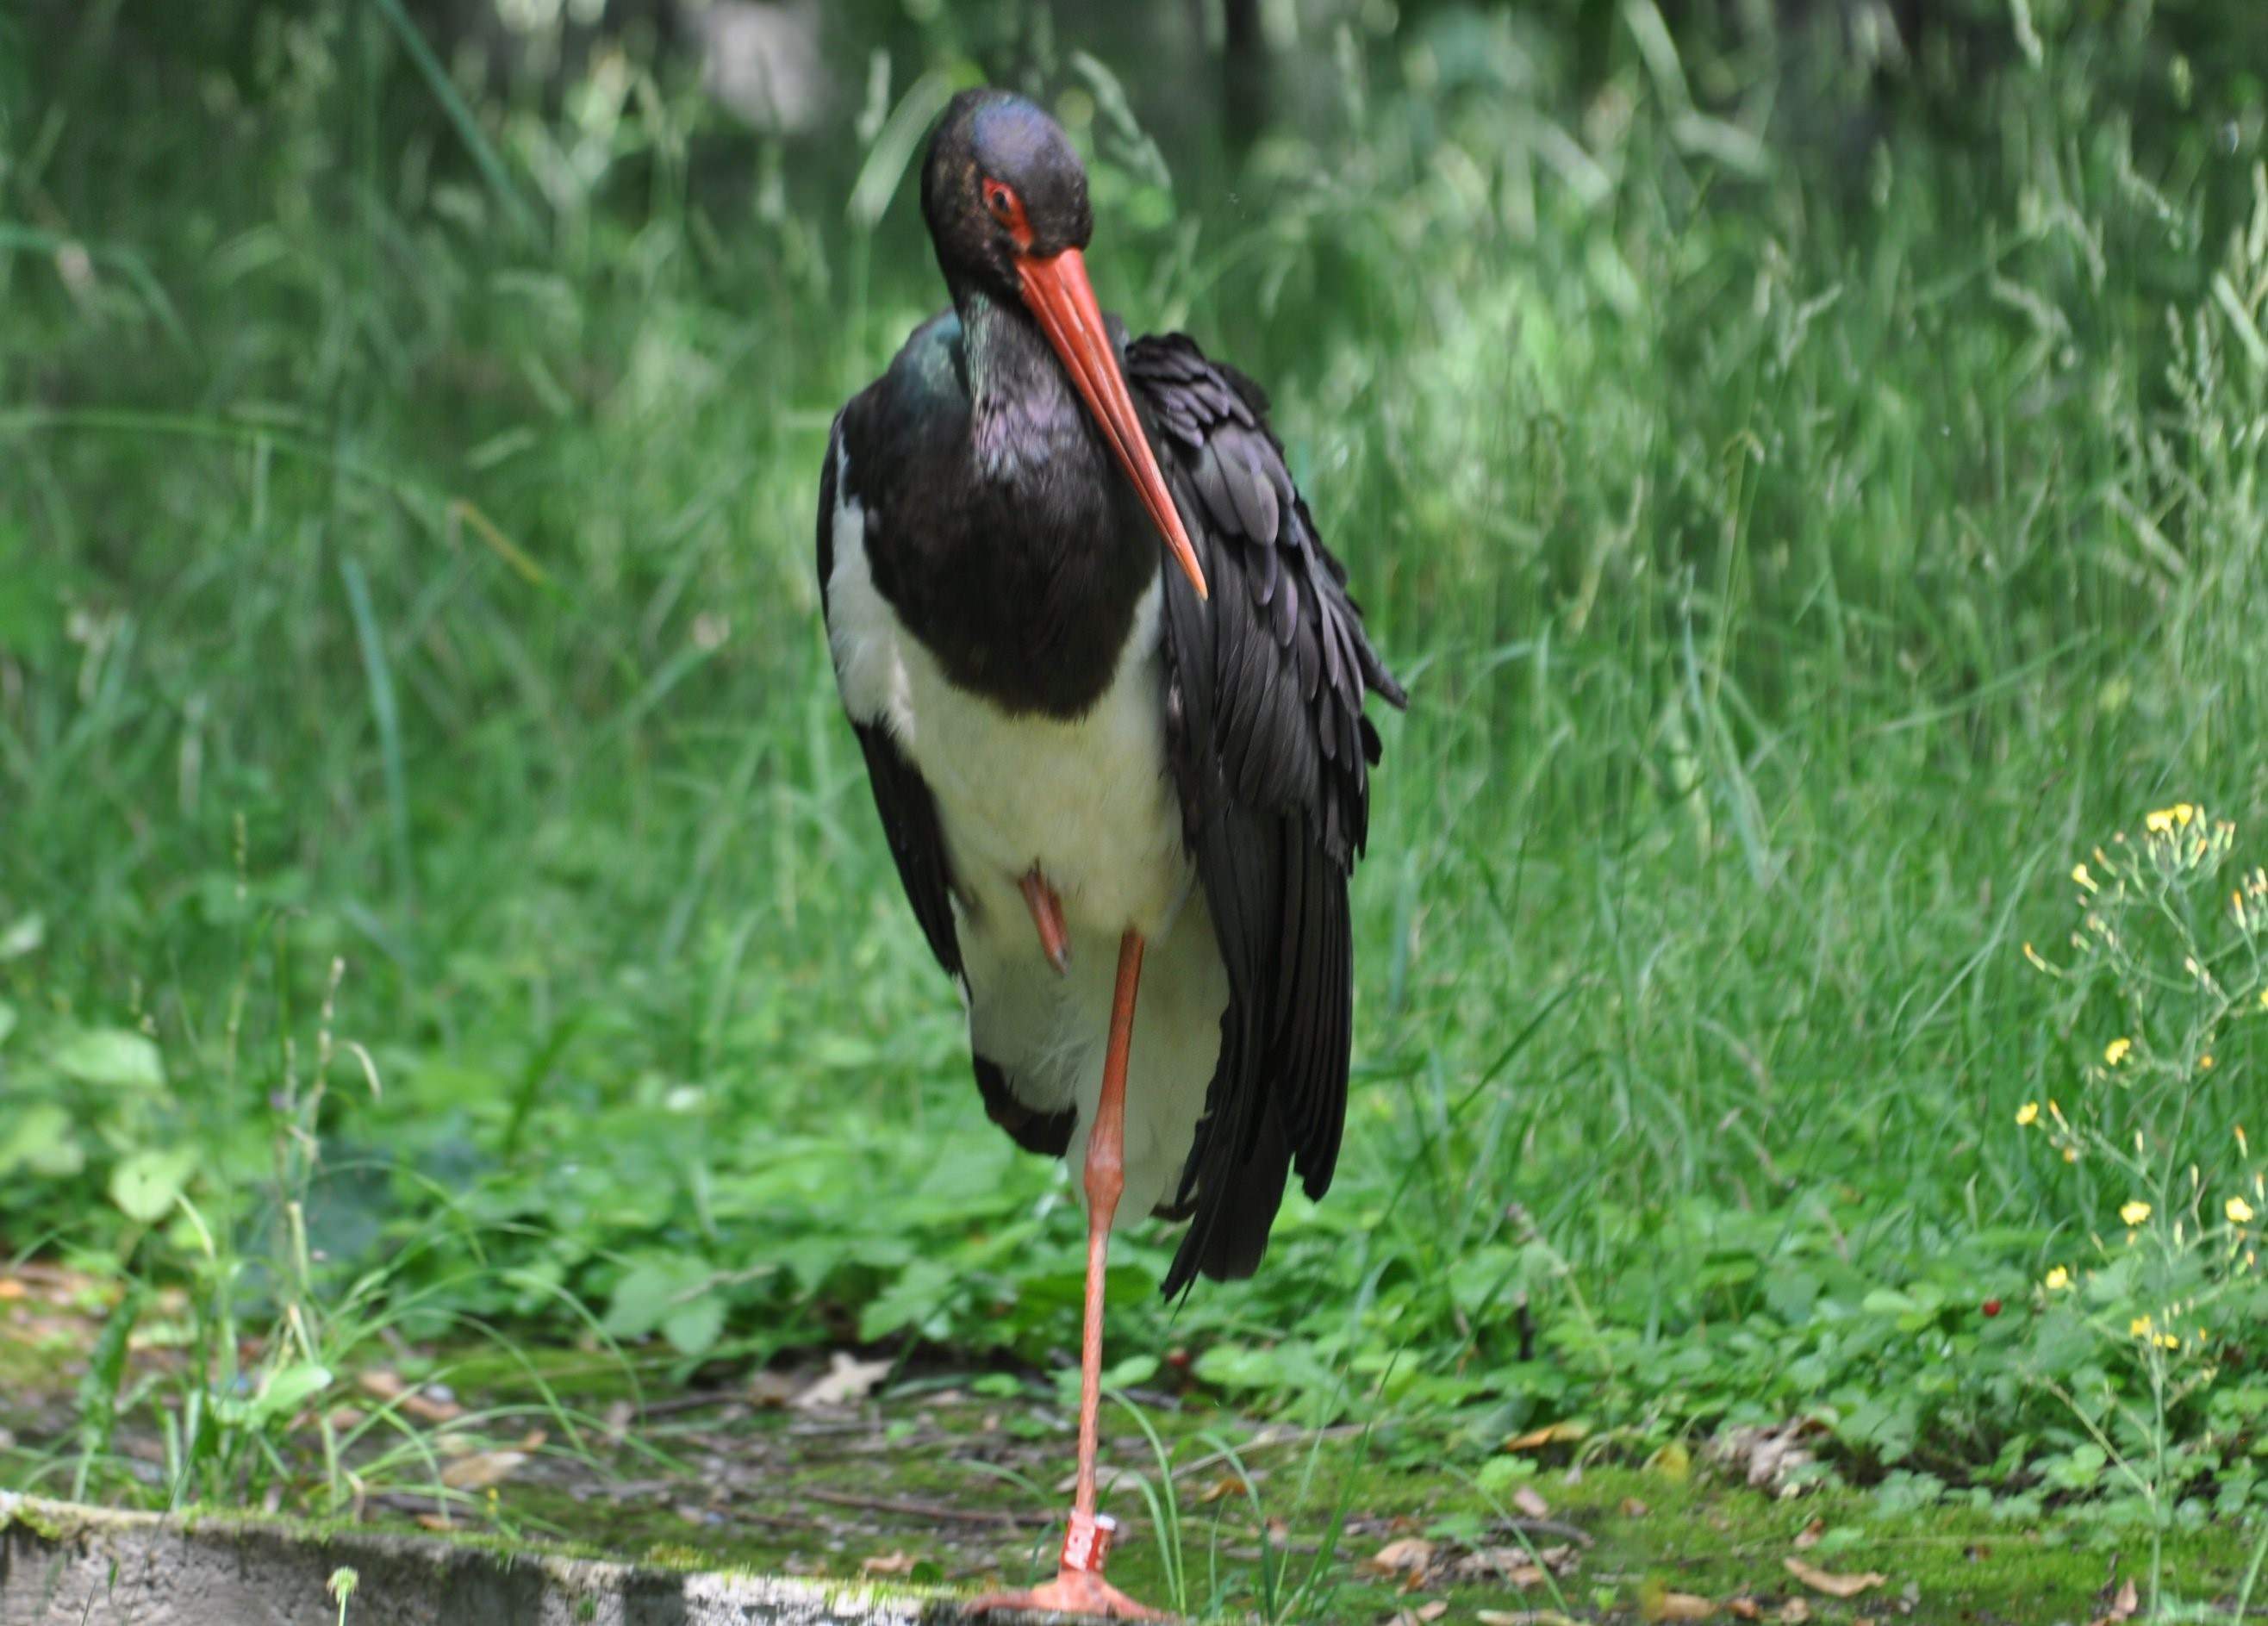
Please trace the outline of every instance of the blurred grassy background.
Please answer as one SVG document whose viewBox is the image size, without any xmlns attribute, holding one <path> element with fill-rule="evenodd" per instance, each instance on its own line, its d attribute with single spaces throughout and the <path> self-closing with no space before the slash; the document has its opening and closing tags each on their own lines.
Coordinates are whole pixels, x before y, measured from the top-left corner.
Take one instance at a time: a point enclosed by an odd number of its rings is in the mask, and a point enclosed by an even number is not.
<svg viewBox="0 0 2268 1626">
<path fill-rule="evenodd" d="M 1159 1305 L 1162 1238 L 1122 1249 L 1114 1350 L 1131 1381 L 1182 1347 L 1198 1380 L 1247 1405 L 1418 1421 L 1476 1462 L 1508 1434 L 1566 1418 L 1634 1459 L 1695 1433 L 1809 1414 L 1830 1422 L 1837 1472 L 2042 1497 L 2092 1484 L 2149 1372 L 2077 1334 L 2036 1286 L 2130 1195 L 2098 1159 L 2069 1163 L 2010 1121 L 2023 1100 L 2080 1094 L 2107 1032 L 2021 955 L 2066 936 L 2070 865 L 2146 808 L 2186 798 L 2238 821 L 2240 851 L 2266 851 L 2268 93 L 2253 9 L 2237 0 L 1460 4 L 754 6 L 813 32 L 800 90 L 729 107 L 703 55 L 713 6 L 22 0 L 0 19 L 0 1251 L 59 1253 L 90 1269 L 258 1299 L 275 1287 L 277 1215 L 304 1188 L 314 1281 L 376 1278 L 411 1336 L 479 1319 L 528 1341 L 651 1338 L 691 1364 L 851 1338 L 1058 1360 L 1077 1318 L 1077 1222 L 1059 1170 L 1016 1155 L 976 1110 L 957 1015 L 899 896 L 825 663 L 810 557 L 815 473 L 830 413 L 942 297 L 901 173 L 944 93 L 981 76 L 1042 93 L 1094 158 L 1101 293 L 1138 328 L 1182 327 L 1269 384 L 1297 475 L 1415 699 L 1388 735 L 1361 918 L 1356 1091 L 1337 1188 L 1320 1208 L 1292 1201 L 1260 1279 Z M 2221 1301 L 2231 1350 L 2171 1411 L 2191 1446 L 2158 1511 L 2250 1500 L 2267 1388 L 2253 1296 Z M 2248 1171 L 2229 1136 L 2263 1087 L 2249 1029 L 2153 1128 L 2154 1166 Z"/>
</svg>

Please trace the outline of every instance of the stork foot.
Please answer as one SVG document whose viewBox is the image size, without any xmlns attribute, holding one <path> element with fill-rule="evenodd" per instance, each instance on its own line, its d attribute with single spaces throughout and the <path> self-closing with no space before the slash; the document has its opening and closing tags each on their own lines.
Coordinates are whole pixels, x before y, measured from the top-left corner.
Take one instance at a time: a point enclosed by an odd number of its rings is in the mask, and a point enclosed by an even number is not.
<svg viewBox="0 0 2268 1626">
<path fill-rule="evenodd" d="M 1029 909 L 1044 956 L 1059 976 L 1067 973 L 1069 956 L 1068 935 L 1064 918 L 1060 899 L 1036 865 L 1018 882 Z"/>
<path fill-rule="evenodd" d="M 1064 1567 L 1055 1580 L 1027 1590 L 986 1594 L 968 1606 L 972 1615 L 1009 1610 L 1055 1613 L 1102 1619 L 1124 1620 L 1161 1620 L 1168 1617 L 1132 1600 L 1098 1574 Z"/>
<path fill-rule="evenodd" d="M 1075 1507 L 1069 1519 L 1057 1578 L 1050 1582 L 1025 1591 L 986 1594 L 969 1606 L 972 1614 L 1000 1610 L 1024 1610 L 1120 1620 L 1162 1620 L 1169 1617 L 1138 1603 L 1105 1580 L 1103 1572 L 1117 1524 L 1107 1515 L 1087 1513 Z"/>
</svg>

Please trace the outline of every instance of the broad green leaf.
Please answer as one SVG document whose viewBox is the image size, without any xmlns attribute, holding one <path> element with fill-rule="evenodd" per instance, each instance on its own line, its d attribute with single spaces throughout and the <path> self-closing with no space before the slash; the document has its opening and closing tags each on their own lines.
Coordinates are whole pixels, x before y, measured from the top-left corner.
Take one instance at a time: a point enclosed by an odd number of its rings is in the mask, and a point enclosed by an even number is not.
<svg viewBox="0 0 2268 1626">
<path fill-rule="evenodd" d="M 147 1150 L 130 1154 L 114 1168 L 108 1187 L 112 1198 L 130 1218 L 145 1223 L 157 1221 L 166 1214 L 185 1187 L 196 1162 L 196 1153 L 188 1148 L 166 1151 Z"/>
<path fill-rule="evenodd" d="M 74 1080 L 95 1086 L 121 1089 L 153 1090 L 163 1088 L 166 1078 L 159 1050 L 154 1042 L 143 1034 L 122 1029 L 99 1029 L 81 1033 L 64 1043 L 53 1059 L 57 1069 Z"/>
<path fill-rule="evenodd" d="M 0 931 L 0 961 L 18 958 L 37 951 L 44 943 L 45 922 L 40 913 L 33 912 L 19 917 Z"/>
<path fill-rule="evenodd" d="M 695 1293 L 713 1275 L 706 1262 L 696 1255 L 654 1254 L 640 1260 L 617 1282 L 602 1326 L 609 1335 L 622 1338 L 642 1338 L 683 1306 L 678 1301 Z"/>
<path fill-rule="evenodd" d="M 891 1284 L 865 1307 L 859 1320 L 859 1340 L 871 1343 L 909 1326 L 923 1331 L 924 1336 L 935 1335 L 935 1330 L 924 1325 L 952 1302 L 957 1291 L 956 1276 L 950 1267 L 935 1260 L 917 1260 L 903 1270 Z"/>
<path fill-rule="evenodd" d="M 23 1168 L 34 1174 L 60 1178 L 77 1174 L 84 1165 L 85 1152 L 74 1132 L 70 1114 L 54 1103 L 38 1103 L 11 1114 L 0 1114 L 0 1179 Z"/>
<path fill-rule="evenodd" d="M 332 1372 L 322 1365 L 301 1361 L 279 1370 L 269 1380 L 254 1402 L 251 1414 L 255 1424 L 275 1418 L 288 1418 L 332 1383 Z"/>
<path fill-rule="evenodd" d="M 715 1343 L 722 1329 L 725 1318 L 725 1304 L 718 1295 L 708 1292 L 674 1309 L 661 1322 L 661 1333 L 673 1348 L 686 1357 L 698 1357 L 707 1352 Z"/>
</svg>

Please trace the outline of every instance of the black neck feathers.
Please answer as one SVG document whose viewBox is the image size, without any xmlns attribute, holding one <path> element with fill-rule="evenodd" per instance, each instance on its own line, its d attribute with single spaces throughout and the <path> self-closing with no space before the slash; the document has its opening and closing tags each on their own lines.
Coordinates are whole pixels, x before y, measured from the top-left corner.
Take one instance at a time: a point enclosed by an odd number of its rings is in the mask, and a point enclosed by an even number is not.
<svg viewBox="0 0 2268 1626">
<path fill-rule="evenodd" d="M 1075 718 L 1097 703 L 1116 673 L 1140 599 L 1159 569 L 1161 551 L 1146 515 L 1031 316 L 969 285 L 954 286 L 956 313 L 934 319 L 914 335 L 884 378 L 856 401 L 846 417 L 849 491 L 867 514 L 865 544 L 876 587 L 956 685 L 988 698 L 1011 714 Z"/>
</svg>

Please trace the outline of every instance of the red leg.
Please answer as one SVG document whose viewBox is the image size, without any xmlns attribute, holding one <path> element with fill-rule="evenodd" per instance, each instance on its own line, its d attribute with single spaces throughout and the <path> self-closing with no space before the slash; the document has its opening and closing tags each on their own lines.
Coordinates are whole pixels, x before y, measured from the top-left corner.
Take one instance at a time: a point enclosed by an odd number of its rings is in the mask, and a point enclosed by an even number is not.
<svg viewBox="0 0 2268 1626">
<path fill-rule="evenodd" d="M 1035 865 L 1019 882 L 1031 914 L 1043 952 L 1058 975 L 1067 971 L 1069 952 L 1067 936 L 1059 899 Z"/>
<path fill-rule="evenodd" d="M 1123 1187 L 1123 1132 L 1126 1070 L 1145 940 L 1129 931 L 1122 940 L 1101 1094 L 1088 1143 L 1084 1174 L 1088 1203 L 1088 1240 L 1083 1328 L 1078 1467 L 1074 1499 L 1056 1580 L 1027 1592 L 988 1595 L 975 1601 L 971 1609 L 1027 1608 L 1116 1618 L 1162 1619 L 1104 1581 L 1103 1571 L 1114 1525 L 1095 1516 L 1105 1276 L 1109 1230 Z"/>
</svg>

